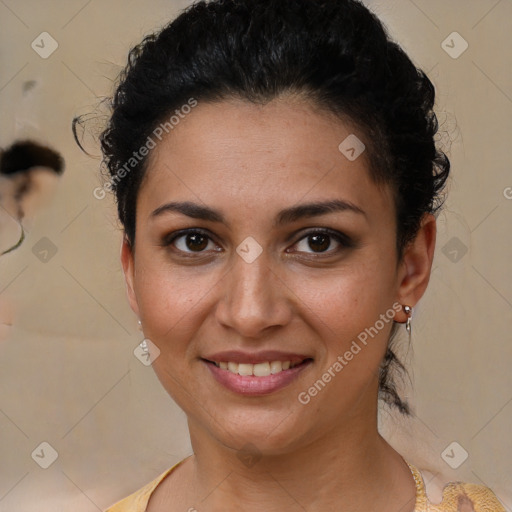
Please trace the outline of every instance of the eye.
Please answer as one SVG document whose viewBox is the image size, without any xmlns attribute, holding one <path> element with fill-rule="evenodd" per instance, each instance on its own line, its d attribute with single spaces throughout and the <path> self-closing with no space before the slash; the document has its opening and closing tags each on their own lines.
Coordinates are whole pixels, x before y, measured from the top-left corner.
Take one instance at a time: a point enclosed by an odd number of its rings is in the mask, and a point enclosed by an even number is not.
<svg viewBox="0 0 512 512">
<path fill-rule="evenodd" d="M 191 254 L 206 252 L 207 249 L 219 251 L 214 247 L 218 247 L 207 233 L 201 230 L 196 229 L 192 230 L 185 230 L 174 233 L 164 239 L 162 245 L 167 246 L 173 245 L 179 252 Z"/>
<path fill-rule="evenodd" d="M 293 245 L 299 249 L 291 252 L 302 252 L 321 255 L 325 253 L 328 255 L 334 254 L 344 248 L 349 248 L 354 246 L 353 242 L 346 234 L 325 228 L 321 228 L 307 232 L 298 242 Z M 161 245 L 165 247 L 172 245 L 176 252 L 189 255 L 205 253 L 212 250 L 217 252 L 222 250 L 207 232 L 199 229 L 189 229 L 172 233 L 163 239 Z M 333 241 L 339 246 L 332 249 Z"/>
<path fill-rule="evenodd" d="M 346 248 L 354 246 L 351 239 L 342 233 L 323 228 L 317 230 L 309 231 L 294 245 L 299 248 L 298 252 L 307 252 L 315 254 L 322 254 L 326 252 L 330 254 L 335 253 L 342 248 Z M 329 250 L 329 249 L 333 244 L 333 239 L 340 247 Z M 308 251 L 307 248 L 312 249 L 312 251 Z"/>
</svg>

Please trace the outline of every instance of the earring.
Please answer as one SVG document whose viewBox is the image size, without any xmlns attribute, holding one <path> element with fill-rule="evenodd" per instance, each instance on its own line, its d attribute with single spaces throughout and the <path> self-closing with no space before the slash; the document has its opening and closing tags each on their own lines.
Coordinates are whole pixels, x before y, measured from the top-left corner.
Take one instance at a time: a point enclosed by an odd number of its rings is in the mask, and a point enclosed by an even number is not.
<svg viewBox="0 0 512 512">
<path fill-rule="evenodd" d="M 409 306 L 404 304 L 403 309 L 404 307 L 404 311 L 407 315 L 406 326 L 406 331 L 408 332 L 409 336 L 411 336 L 412 326 L 411 327 L 412 308 Z"/>
<path fill-rule="evenodd" d="M 143 330 L 142 328 L 142 324 L 140 318 L 138 321 L 139 326 L 138 327 L 138 328 L 141 332 Z"/>
</svg>

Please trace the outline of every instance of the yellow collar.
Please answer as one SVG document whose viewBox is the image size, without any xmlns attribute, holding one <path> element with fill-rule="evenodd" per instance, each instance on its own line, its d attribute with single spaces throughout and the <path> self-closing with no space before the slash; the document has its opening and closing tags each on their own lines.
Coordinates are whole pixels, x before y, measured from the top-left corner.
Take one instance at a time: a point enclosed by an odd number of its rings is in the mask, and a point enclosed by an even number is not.
<svg viewBox="0 0 512 512">
<path fill-rule="evenodd" d="M 415 506 L 414 510 L 427 510 L 428 500 L 424 483 L 423 479 L 418 469 L 410 464 L 406 460 L 406 462 L 410 469 L 414 479 L 416 486 L 416 499 Z"/>
</svg>

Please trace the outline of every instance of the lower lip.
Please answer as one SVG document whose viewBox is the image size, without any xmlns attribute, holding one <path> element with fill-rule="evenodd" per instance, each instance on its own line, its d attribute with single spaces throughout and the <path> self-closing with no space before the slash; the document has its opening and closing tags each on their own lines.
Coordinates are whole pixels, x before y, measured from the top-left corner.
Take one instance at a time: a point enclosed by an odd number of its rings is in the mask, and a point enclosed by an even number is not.
<svg viewBox="0 0 512 512">
<path fill-rule="evenodd" d="M 292 382 L 312 361 L 308 360 L 292 368 L 267 376 L 262 377 L 252 376 L 242 376 L 220 368 L 214 364 L 209 362 L 203 361 L 217 381 L 228 389 L 236 393 L 249 396 L 259 396 L 269 394 L 278 391 Z"/>
</svg>

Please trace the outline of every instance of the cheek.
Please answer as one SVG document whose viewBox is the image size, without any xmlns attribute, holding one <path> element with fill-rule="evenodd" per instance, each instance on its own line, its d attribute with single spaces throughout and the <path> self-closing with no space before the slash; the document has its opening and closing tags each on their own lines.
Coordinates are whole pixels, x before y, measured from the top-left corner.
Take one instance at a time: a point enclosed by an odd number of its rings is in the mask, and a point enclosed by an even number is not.
<svg viewBox="0 0 512 512">
<path fill-rule="evenodd" d="M 330 369 L 337 377 L 333 388 L 360 390 L 374 379 L 386 350 L 395 312 L 392 307 L 394 301 L 390 267 L 388 262 L 381 258 L 380 261 L 370 260 L 370 264 L 354 265 L 321 278 L 297 281 L 294 288 L 302 303 L 301 314 L 313 330 L 313 337 L 321 341 L 319 376 Z M 331 368 L 338 361 L 336 368 Z"/>
<path fill-rule="evenodd" d="M 319 347 L 317 365 L 314 375 L 309 379 L 300 396 L 303 401 L 305 395 L 310 399 L 313 405 L 311 410 L 335 421 L 348 410 L 353 410 L 360 405 L 364 407 L 374 400 L 374 391 L 378 386 L 379 369 L 384 356 L 393 322 L 394 311 L 391 304 L 384 304 L 378 287 L 373 280 L 366 281 L 346 279 L 341 279 L 336 283 L 318 283 L 318 289 L 313 293 L 309 290 L 309 302 L 303 310 L 313 331 L 312 335 Z M 362 292 L 361 286 L 368 284 L 368 290 Z"/>
<path fill-rule="evenodd" d="M 145 335 L 160 349 L 160 355 L 153 365 L 158 374 L 159 369 L 166 370 L 175 375 L 183 375 L 184 379 L 198 354 L 197 338 L 199 329 L 205 325 L 212 310 L 212 299 L 223 273 L 206 268 L 169 266 L 148 252 L 145 259 L 141 256 L 139 260 L 140 270 L 136 268 L 135 291 Z"/>
<path fill-rule="evenodd" d="M 135 285 L 140 314 L 144 328 L 144 335 L 154 343 L 160 351 L 158 357 L 152 362 L 152 367 L 157 377 L 168 394 L 187 412 L 190 407 L 190 394 L 200 396 L 201 390 L 197 379 L 190 378 L 190 364 L 195 355 L 193 341 L 196 337 L 198 328 L 204 320 L 200 312 L 204 306 L 203 297 L 213 284 L 208 285 L 209 280 L 205 276 L 180 278 L 180 273 L 169 269 L 153 268 L 146 266 L 144 271 L 140 272 Z"/>
<path fill-rule="evenodd" d="M 315 324 L 322 325 L 327 334 L 325 339 L 337 337 L 342 340 L 355 335 L 376 322 L 382 314 L 392 306 L 393 298 L 393 285 L 389 268 L 382 261 L 369 264 L 354 265 L 310 279 L 301 279 L 292 285 L 297 296 L 305 307 L 304 312 L 309 310 L 311 319 Z"/>
</svg>

